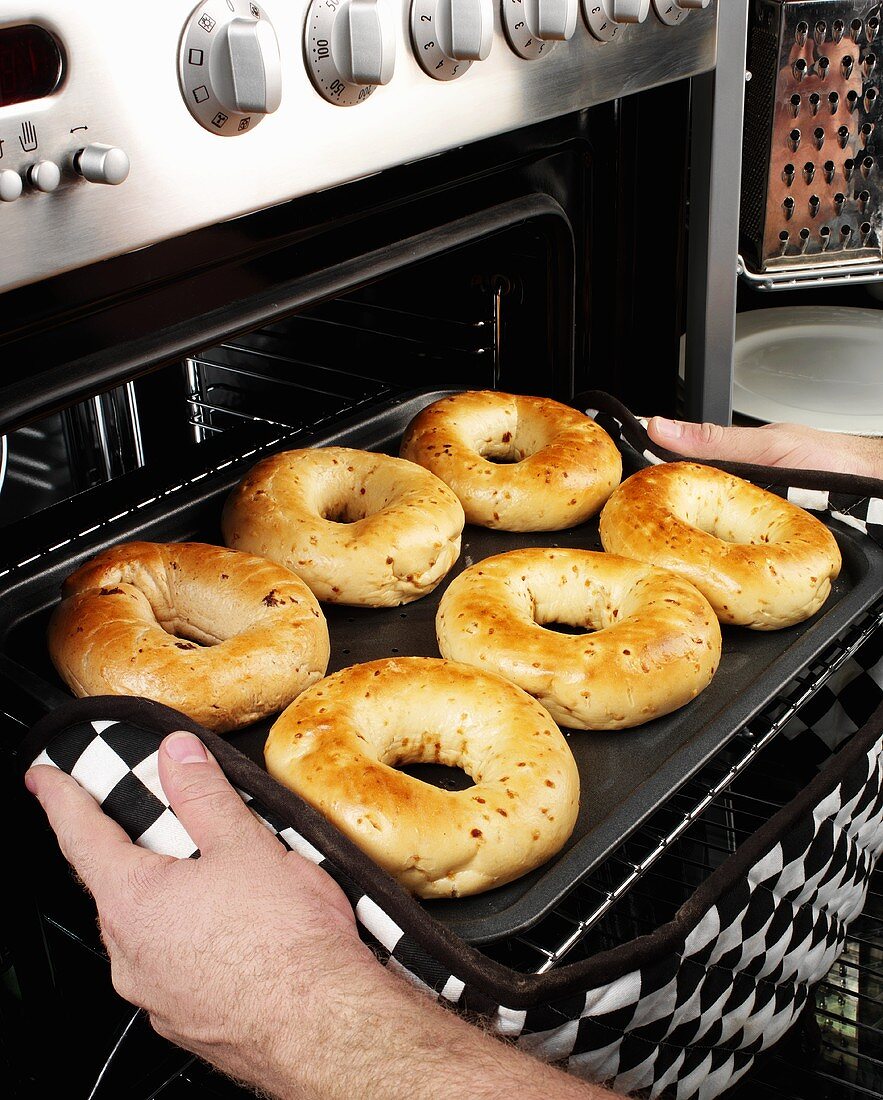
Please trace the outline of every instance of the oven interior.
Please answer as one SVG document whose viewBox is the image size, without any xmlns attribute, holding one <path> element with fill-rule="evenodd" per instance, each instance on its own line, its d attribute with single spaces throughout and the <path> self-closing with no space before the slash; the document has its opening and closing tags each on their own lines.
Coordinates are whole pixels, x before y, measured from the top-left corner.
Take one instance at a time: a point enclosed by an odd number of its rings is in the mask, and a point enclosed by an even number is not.
<svg viewBox="0 0 883 1100">
<path fill-rule="evenodd" d="M 484 387 L 568 398 L 588 380 L 601 385 L 618 376 L 606 358 L 613 345 L 623 348 L 628 382 L 616 388 L 627 399 L 643 394 L 651 405 L 676 385 L 676 370 L 647 370 L 653 326 L 636 327 L 634 297 L 605 285 L 609 272 L 580 254 L 568 219 L 546 212 L 403 266 L 354 288 L 345 288 L 208 346 L 194 346 L 161 367 L 8 432 L 0 456 L 0 526 L 7 529 L 0 572 L 51 546 L 63 530 L 108 520 L 110 495 L 89 493 L 120 479 L 119 508 L 269 442 L 305 427 L 330 426 L 418 386 Z M 734 740 L 533 929 L 483 948 L 489 955 L 525 972 L 543 971 L 634 938 L 668 921 L 685 899 L 742 841 L 798 792 L 812 771 L 811 759 L 795 774 L 787 723 L 883 624 L 883 607 L 877 605 Z M 39 838 L 41 916 L 16 906 L 4 915 L 8 939 L 31 949 L 3 959 L 1 1048 L 9 1080 L 31 1095 L 20 1051 L 39 1057 L 32 1036 L 53 1034 L 71 1096 L 110 1097 L 241 1096 L 240 1090 L 152 1034 L 145 1020 L 112 994 L 90 902 L 70 876 L 38 813 L 21 799 L 13 769 L 3 769 L 8 804 L 23 805 L 23 827 Z M 883 1075 L 878 1025 L 883 969 L 883 887 L 878 880 L 844 954 L 819 991 L 816 1019 L 760 1065 L 736 1093 L 741 1097 L 856 1098 L 883 1094 Z M 605 225 L 621 235 L 629 220 L 610 177 L 587 235 L 605 244 Z M 27 684 L 11 685 L 2 709 L 15 739 L 37 713 Z M 24 845 L 9 855 L 12 881 L 32 876 L 31 850 Z M 583 314 L 590 299 L 597 315 L 609 306 L 618 324 L 587 326 Z M 671 314 L 670 279 L 656 297 L 660 313 Z M 817 1049 L 811 1072 L 801 1043 L 815 1036 Z M 622 106 L 624 113 L 647 112 L 641 96 Z M 630 256 L 638 268 L 646 240 Z M 27 516 L 28 544 L 17 541 Z M 630 270 L 622 282 L 636 286 Z"/>
</svg>

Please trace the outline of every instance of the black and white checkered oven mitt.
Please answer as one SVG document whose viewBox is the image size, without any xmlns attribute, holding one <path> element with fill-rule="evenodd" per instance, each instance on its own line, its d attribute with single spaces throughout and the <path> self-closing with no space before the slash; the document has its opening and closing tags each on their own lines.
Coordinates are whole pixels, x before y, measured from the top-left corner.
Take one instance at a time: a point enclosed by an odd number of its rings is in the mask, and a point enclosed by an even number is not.
<svg viewBox="0 0 883 1100">
<path fill-rule="evenodd" d="M 755 483 L 809 511 L 820 513 L 861 532 L 883 546 L 883 483 L 872 478 L 821 471 L 794 470 L 750 464 L 702 459 L 702 464 L 720 468 Z M 602 391 L 588 391 L 575 397 L 573 404 L 587 411 L 622 448 L 631 449 L 643 463 L 657 464 L 674 461 L 690 461 L 682 455 L 661 448 L 651 440 L 646 430 L 647 421 L 636 417 L 621 402 Z"/>
<path fill-rule="evenodd" d="M 229 775 L 231 748 L 181 714 L 146 699 L 98 698 L 78 701 L 63 709 L 96 714 L 120 714 L 112 719 L 73 715 L 32 760 L 32 765 L 47 764 L 70 774 L 126 832 L 134 843 L 156 853 L 182 858 L 198 858 L 200 851 L 170 807 L 159 778 L 158 761 L 159 745 L 168 732 L 187 728 L 207 743 Z M 350 879 L 299 832 L 250 793 L 234 783 L 235 789 L 257 819 L 289 850 L 295 851 L 324 869 L 337 881 L 354 907 L 363 937 L 371 943 L 389 941 L 389 922 L 384 913 Z M 236 753 L 238 763 L 248 768 L 252 763 Z M 53 725 L 58 725 L 58 712 L 49 717 Z M 45 740 L 39 725 L 34 732 Z M 262 782 L 270 779 L 262 772 Z"/>
</svg>

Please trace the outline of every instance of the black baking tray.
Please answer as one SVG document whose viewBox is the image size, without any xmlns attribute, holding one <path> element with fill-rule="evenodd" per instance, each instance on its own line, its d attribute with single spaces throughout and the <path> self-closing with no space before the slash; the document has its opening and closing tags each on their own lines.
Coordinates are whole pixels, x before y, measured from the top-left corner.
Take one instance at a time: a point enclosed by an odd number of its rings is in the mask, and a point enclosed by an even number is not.
<svg viewBox="0 0 883 1100">
<path fill-rule="evenodd" d="M 482 943 L 512 935 L 531 926 L 726 743 L 794 677 L 878 597 L 883 576 L 883 550 L 863 534 L 842 524 L 830 523 L 843 555 L 843 569 L 824 608 L 807 622 L 774 633 L 724 627 L 721 666 L 708 689 L 681 710 L 632 730 L 609 732 L 564 731 L 579 768 L 582 787 L 578 820 L 569 842 L 550 863 L 513 883 L 475 897 L 423 903 L 428 911 L 468 942 Z M 0 675 L 49 708 L 70 697 L 48 660 L 45 627 L 65 576 L 105 546 L 134 539 L 220 542 L 219 517 L 225 495 L 259 456 L 253 453 L 158 494 L 130 497 L 127 510 L 115 520 L 71 540 L 0 580 Z M 460 559 L 436 591 L 411 605 L 388 609 L 360 609 L 325 605 L 332 642 L 329 673 L 359 662 L 397 655 L 438 656 L 434 624 L 438 603 L 449 581 L 469 565 L 493 554 L 533 545 L 601 549 L 596 520 L 561 533 L 516 534 L 466 527 Z M 404 428 L 421 408 L 451 391 L 432 391 L 402 396 L 321 432 L 297 436 L 288 446 L 336 444 L 394 452 Z M 262 764 L 262 748 L 271 719 L 228 737 L 245 755 Z M 121 480 L 89 495 L 84 514 L 120 501 Z M 425 779 L 459 785 L 448 769 L 413 769 Z M 624 457 L 625 476 L 646 461 L 626 447 Z M 129 483 L 145 491 L 144 479 Z"/>
</svg>

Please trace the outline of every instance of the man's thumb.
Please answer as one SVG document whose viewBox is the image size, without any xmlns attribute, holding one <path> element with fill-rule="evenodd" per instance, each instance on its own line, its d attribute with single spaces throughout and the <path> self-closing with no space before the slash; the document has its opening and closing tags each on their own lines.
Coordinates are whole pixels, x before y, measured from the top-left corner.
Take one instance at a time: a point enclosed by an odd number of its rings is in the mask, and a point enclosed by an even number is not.
<svg viewBox="0 0 883 1100">
<path fill-rule="evenodd" d="M 190 732 L 178 731 L 163 739 L 159 753 L 159 773 L 161 782 L 172 809 L 193 840 L 203 853 L 240 844 L 246 840 L 252 845 L 259 834 L 269 839 L 269 835 L 247 809 L 241 798 L 227 780 L 218 764 L 198 738 Z"/>
<path fill-rule="evenodd" d="M 727 427 L 709 423 L 700 424 L 666 419 L 655 415 L 648 424 L 648 433 L 652 440 L 668 450 L 690 457 L 747 462 L 757 461 L 758 447 L 750 429 Z"/>
</svg>

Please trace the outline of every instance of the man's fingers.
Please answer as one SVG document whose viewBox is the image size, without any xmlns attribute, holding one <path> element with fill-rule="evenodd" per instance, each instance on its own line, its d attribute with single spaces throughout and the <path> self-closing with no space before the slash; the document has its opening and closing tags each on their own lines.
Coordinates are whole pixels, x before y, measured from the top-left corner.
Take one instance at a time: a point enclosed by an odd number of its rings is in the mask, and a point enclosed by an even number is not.
<svg viewBox="0 0 883 1100">
<path fill-rule="evenodd" d="M 648 433 L 652 440 L 668 450 L 690 457 L 754 463 L 776 464 L 781 458 L 775 445 L 777 441 L 768 429 L 729 427 L 706 423 L 702 424 L 670 420 L 655 415 L 648 424 Z M 787 443 L 782 440 L 782 451 L 787 453 Z"/>
<path fill-rule="evenodd" d="M 226 778 L 217 763 L 197 737 L 188 732 L 180 731 L 166 737 L 159 748 L 159 773 L 161 782 L 172 809 L 203 854 L 244 844 L 253 852 L 255 845 L 268 843 L 267 850 L 272 850 L 272 836 L 255 819 Z"/>
<path fill-rule="evenodd" d="M 121 827 L 103 812 L 93 797 L 71 776 L 51 766 L 40 765 L 30 769 L 25 778 L 28 789 L 38 798 L 57 837 L 61 850 L 100 905 L 103 883 L 111 876 L 128 873 L 136 863 L 157 860 L 156 856 L 135 846 Z"/>
</svg>

